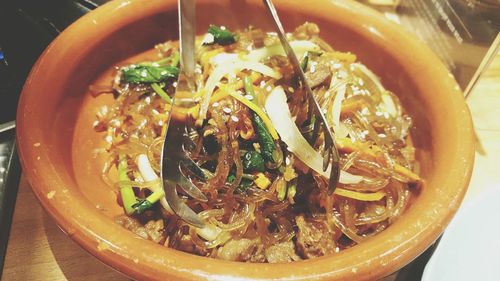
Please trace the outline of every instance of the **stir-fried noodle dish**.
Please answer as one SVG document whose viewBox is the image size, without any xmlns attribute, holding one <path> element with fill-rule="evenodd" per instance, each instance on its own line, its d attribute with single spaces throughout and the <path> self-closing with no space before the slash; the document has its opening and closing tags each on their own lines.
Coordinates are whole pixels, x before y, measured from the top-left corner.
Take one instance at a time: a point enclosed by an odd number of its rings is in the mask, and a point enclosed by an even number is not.
<svg viewBox="0 0 500 281">
<path fill-rule="evenodd" d="M 173 110 L 170 117 L 186 126 L 182 147 L 194 164 L 181 166 L 181 171 L 209 200 L 201 201 L 188 195 L 178 188 L 179 197 L 194 211 L 205 224 L 202 228 L 192 226 L 173 213 L 165 198 L 160 176 L 160 157 L 179 69 L 178 42 L 169 41 L 153 47 L 156 60 L 131 61 L 128 65 L 117 66 L 112 85 L 107 89 L 90 89 L 96 94 L 114 94 L 114 103 L 98 109 L 94 129 L 104 135 L 106 153 L 109 157 L 101 173 L 105 181 L 116 190 L 117 201 L 123 208 L 125 214 L 115 219 L 119 224 L 143 238 L 165 246 L 202 256 L 245 262 L 287 262 L 333 254 L 356 245 L 389 227 L 408 207 L 422 182 L 418 174 L 418 165 L 409 132 L 413 122 L 403 109 L 396 95 L 384 88 L 379 78 L 351 53 L 337 51 L 319 37 L 319 27 L 312 23 L 305 23 L 286 36 L 299 59 L 307 80 L 334 134 L 340 157 L 340 180 L 333 194 L 328 193 L 329 170 L 323 171 L 322 149 L 325 143 L 322 129 L 315 130 L 316 115 L 311 114 L 307 96 L 284 52 L 276 35 L 253 27 L 234 32 L 224 27 L 210 26 L 207 33 L 196 38 L 197 89 L 191 98 L 192 106 Z"/>
</svg>

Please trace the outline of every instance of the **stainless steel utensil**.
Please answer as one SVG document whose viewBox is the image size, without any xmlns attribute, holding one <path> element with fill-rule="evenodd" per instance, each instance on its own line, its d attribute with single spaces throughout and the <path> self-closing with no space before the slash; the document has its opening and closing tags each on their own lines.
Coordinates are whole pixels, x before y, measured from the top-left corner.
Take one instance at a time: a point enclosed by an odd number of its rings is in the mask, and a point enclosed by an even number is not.
<svg viewBox="0 0 500 281">
<path fill-rule="evenodd" d="M 196 90 L 195 79 L 195 0 L 178 0 L 179 20 L 180 56 L 180 73 L 178 78 L 175 95 L 172 98 L 172 104 L 167 125 L 168 126 L 162 150 L 161 163 L 161 176 L 166 199 L 173 212 L 188 224 L 202 228 L 204 224 L 195 212 L 184 203 L 177 193 L 177 187 L 181 188 L 186 194 L 200 201 L 207 201 L 205 195 L 192 183 L 190 179 L 183 174 L 182 167 L 189 169 L 199 169 L 195 175 L 204 175 L 204 173 L 187 154 L 183 145 L 188 141 L 188 136 L 185 123 L 172 117 L 175 110 L 180 107 L 187 107 L 192 106 L 192 97 Z"/>
<path fill-rule="evenodd" d="M 286 37 L 284 30 L 275 8 L 271 0 L 263 0 L 264 3 L 273 20 L 274 25 L 278 36 L 288 58 L 294 69 L 294 71 L 298 76 L 308 96 L 309 102 L 309 110 L 310 114 L 315 113 L 317 122 L 314 125 L 315 134 L 317 134 L 319 126 L 318 122 L 322 124 L 325 136 L 325 143 L 323 153 L 323 170 L 326 171 L 331 162 L 332 166 L 329 181 L 329 194 L 333 193 L 339 181 L 340 173 L 340 167 L 339 162 L 340 158 L 333 134 L 317 101 L 308 83 L 298 60 Z"/>
<path fill-rule="evenodd" d="M 15 128 L 16 126 L 15 121 L 10 121 L 0 124 L 0 133 L 7 131 L 8 131 Z"/>
</svg>

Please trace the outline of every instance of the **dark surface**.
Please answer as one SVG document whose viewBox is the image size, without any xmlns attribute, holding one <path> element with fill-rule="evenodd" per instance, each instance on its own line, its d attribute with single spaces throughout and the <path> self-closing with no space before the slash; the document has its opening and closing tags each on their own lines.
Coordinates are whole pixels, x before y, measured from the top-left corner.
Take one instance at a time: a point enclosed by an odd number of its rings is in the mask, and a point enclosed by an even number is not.
<svg viewBox="0 0 500 281">
<path fill-rule="evenodd" d="M 398 271 L 396 276 L 395 281 L 417 281 L 421 280 L 425 267 L 438 245 L 440 240 L 441 235 L 436 242 L 428 248 L 428 249 L 409 264 Z"/>
<path fill-rule="evenodd" d="M 0 0 L 0 124 L 15 119 L 18 100 L 22 87 L 31 68 L 41 53 L 56 36 L 70 24 L 84 14 L 106 1 L 100 0 L 17 0 Z M 15 205 L 21 170 L 16 149 L 15 136 L 15 130 L 0 133 L 0 278 L 2 271 L 13 212 Z"/>
<path fill-rule="evenodd" d="M 7 133 L 2 134 L 0 137 L 0 276 L 1 276 L 10 228 L 14 208 L 16 200 L 17 191 L 19 183 L 20 173 L 21 172 L 18 159 L 15 142 L 14 134 L 14 130 L 12 130 Z"/>
</svg>

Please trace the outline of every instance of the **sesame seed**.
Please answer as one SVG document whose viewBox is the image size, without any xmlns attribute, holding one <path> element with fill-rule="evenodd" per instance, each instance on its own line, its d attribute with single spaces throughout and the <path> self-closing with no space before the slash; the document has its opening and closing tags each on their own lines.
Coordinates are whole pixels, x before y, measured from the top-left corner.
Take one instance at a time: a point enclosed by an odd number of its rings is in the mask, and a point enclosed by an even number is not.
<svg viewBox="0 0 500 281">
<path fill-rule="evenodd" d="M 53 190 L 47 193 L 47 198 L 50 199 L 51 199 L 55 196 L 56 192 L 57 191 Z"/>
<path fill-rule="evenodd" d="M 315 63 L 311 63 L 310 66 L 310 73 L 314 73 L 316 70 L 316 64 Z"/>
<path fill-rule="evenodd" d="M 219 105 L 219 103 L 217 102 L 215 102 L 211 105 L 214 107 L 218 107 Z"/>
<path fill-rule="evenodd" d="M 253 96 L 248 94 L 248 95 L 243 96 L 246 98 L 246 99 L 251 101 L 252 99 L 253 101 Z"/>
<path fill-rule="evenodd" d="M 227 114 L 230 114 L 232 111 L 230 108 L 226 107 L 224 109 L 223 107 L 223 112 Z"/>
<path fill-rule="evenodd" d="M 118 127 L 122 126 L 121 125 L 121 124 L 120 120 L 114 119 L 112 122 L 113 126 Z"/>
<path fill-rule="evenodd" d="M 239 121 L 238 117 L 234 116 L 231 116 L 231 120 L 234 122 L 238 122 Z"/>
</svg>

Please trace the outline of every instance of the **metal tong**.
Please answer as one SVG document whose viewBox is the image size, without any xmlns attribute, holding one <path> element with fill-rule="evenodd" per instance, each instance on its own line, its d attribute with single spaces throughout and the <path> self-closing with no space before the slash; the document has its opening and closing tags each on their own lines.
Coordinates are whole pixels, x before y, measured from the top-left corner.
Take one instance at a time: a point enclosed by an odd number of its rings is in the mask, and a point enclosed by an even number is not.
<svg viewBox="0 0 500 281">
<path fill-rule="evenodd" d="M 196 91 L 195 56 L 195 0 L 178 0 L 178 6 L 180 49 L 180 72 L 178 78 L 175 94 L 172 98 L 172 104 L 171 109 L 167 123 L 167 129 L 161 155 L 161 176 L 167 202 L 174 213 L 187 223 L 196 227 L 203 228 L 204 224 L 197 214 L 180 198 L 177 192 L 177 186 L 186 194 L 200 201 L 208 201 L 205 196 L 191 181 L 183 172 L 182 166 L 187 170 L 191 170 L 193 175 L 205 180 L 204 172 L 196 164 L 187 154 L 185 150 L 185 146 L 189 139 L 185 123 L 172 117 L 174 112 L 180 107 L 189 107 L 193 105 L 193 96 Z"/>
<path fill-rule="evenodd" d="M 286 37 L 284 30 L 275 8 L 271 0 L 263 0 L 266 7 L 273 20 L 274 26 L 283 48 L 295 72 L 298 76 L 307 94 L 309 103 L 309 118 L 313 112 L 316 116 L 316 121 L 314 125 L 314 135 L 317 135 L 319 128 L 319 123 L 322 123 L 325 137 L 325 142 L 322 154 L 323 158 L 323 171 L 326 171 L 331 162 L 333 162 L 331 169 L 328 188 L 329 194 L 333 193 L 339 181 L 340 173 L 339 161 L 340 159 L 333 134 L 317 101 L 308 83 L 298 60 Z"/>
</svg>

